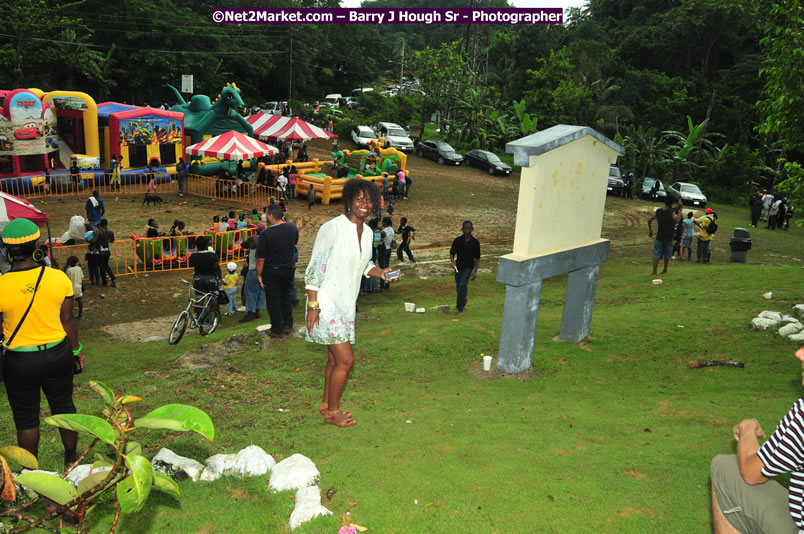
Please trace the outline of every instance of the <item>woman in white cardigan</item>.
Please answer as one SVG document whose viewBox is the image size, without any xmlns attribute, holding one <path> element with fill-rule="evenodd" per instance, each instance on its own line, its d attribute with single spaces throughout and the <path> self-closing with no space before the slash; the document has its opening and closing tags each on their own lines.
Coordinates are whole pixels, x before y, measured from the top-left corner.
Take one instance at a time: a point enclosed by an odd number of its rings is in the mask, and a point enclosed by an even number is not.
<svg viewBox="0 0 804 534">
<path fill-rule="evenodd" d="M 345 209 L 345 213 L 327 222 L 319 229 L 305 276 L 308 301 L 306 314 L 307 340 L 328 346 L 328 359 L 326 367 L 324 392 L 320 410 L 327 422 L 343 428 L 356 424 L 351 413 L 340 410 L 340 401 L 346 380 L 355 360 L 351 346 L 355 340 L 356 301 L 359 294 L 361 276 L 371 276 L 384 280 L 389 268 L 383 270 L 375 266 L 372 261 L 373 233 L 364 221 L 381 199 L 379 190 L 373 182 L 354 178 L 344 186 L 342 198 Z"/>
</svg>

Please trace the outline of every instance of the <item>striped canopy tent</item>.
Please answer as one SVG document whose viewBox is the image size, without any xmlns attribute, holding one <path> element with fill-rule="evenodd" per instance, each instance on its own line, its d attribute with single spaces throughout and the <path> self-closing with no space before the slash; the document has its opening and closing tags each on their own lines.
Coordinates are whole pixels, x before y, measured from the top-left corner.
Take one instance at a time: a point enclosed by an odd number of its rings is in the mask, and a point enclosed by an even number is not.
<svg viewBox="0 0 804 534">
<path fill-rule="evenodd" d="M 203 156 L 232 161 L 245 160 L 275 154 L 279 149 L 235 131 L 231 131 L 193 145 L 186 148 L 186 153 L 195 156 Z"/>
<path fill-rule="evenodd" d="M 7 223 L 16 218 L 25 218 L 30 220 L 40 227 L 48 223 L 48 215 L 35 207 L 26 200 L 0 191 L 0 233 Z"/>
<path fill-rule="evenodd" d="M 337 138 L 338 136 L 298 118 L 294 118 L 264 113 L 258 113 L 245 118 L 254 127 L 254 134 L 263 140 L 274 140 L 307 141 L 314 139 L 326 139 Z"/>
</svg>

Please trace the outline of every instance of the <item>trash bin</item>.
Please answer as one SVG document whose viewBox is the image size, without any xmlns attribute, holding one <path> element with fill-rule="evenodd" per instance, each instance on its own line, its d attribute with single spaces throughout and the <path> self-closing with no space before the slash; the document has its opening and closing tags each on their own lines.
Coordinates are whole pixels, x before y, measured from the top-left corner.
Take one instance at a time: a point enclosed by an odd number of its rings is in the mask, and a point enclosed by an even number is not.
<svg viewBox="0 0 804 534">
<path fill-rule="evenodd" d="M 744 228 L 735 228 L 729 244 L 731 252 L 730 262 L 738 262 L 745 263 L 747 260 L 747 253 L 751 248 L 752 244 L 751 243 L 750 233 Z"/>
</svg>

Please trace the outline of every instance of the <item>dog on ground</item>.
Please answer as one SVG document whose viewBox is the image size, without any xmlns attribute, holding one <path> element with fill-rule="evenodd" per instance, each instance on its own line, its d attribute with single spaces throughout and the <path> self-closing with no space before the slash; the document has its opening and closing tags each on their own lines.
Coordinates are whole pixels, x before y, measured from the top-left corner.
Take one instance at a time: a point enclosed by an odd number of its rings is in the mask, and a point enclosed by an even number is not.
<svg viewBox="0 0 804 534">
<path fill-rule="evenodd" d="M 149 193 L 145 193 L 142 205 L 146 204 L 151 205 L 152 203 L 159 204 L 163 204 L 163 200 L 159 195 Z"/>
</svg>

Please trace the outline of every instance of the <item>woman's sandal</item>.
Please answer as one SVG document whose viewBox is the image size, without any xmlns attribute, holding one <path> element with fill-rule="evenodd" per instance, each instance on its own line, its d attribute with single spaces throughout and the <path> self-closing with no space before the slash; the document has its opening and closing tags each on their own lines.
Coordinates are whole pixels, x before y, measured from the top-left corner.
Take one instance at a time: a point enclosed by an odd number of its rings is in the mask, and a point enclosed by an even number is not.
<svg viewBox="0 0 804 534">
<path fill-rule="evenodd" d="M 321 414 L 326 416 L 329 411 L 328 408 L 328 403 L 321 402 L 319 410 Z M 348 417 L 346 418 L 351 418 L 353 413 L 346 411 L 341 412 Z"/>
<path fill-rule="evenodd" d="M 356 425 L 356 421 L 349 416 L 347 416 L 345 412 L 339 410 L 335 411 L 329 411 L 325 416 L 325 422 L 329 423 L 342 428 L 350 426 Z"/>
</svg>

